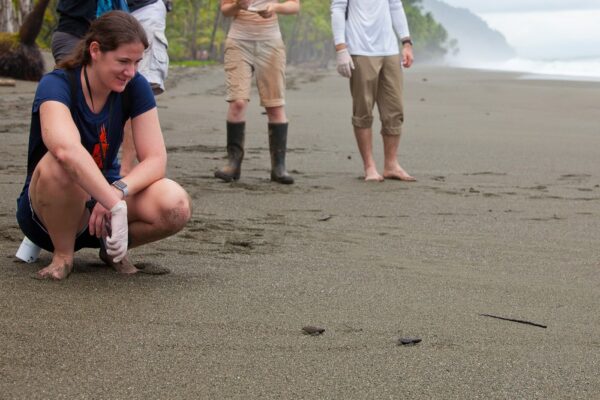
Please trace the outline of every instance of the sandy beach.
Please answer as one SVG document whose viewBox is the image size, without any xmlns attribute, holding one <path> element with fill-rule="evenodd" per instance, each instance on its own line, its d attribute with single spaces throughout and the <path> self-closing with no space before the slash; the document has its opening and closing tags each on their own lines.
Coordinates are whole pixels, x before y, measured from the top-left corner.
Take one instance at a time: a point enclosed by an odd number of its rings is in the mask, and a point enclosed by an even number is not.
<svg viewBox="0 0 600 400">
<path fill-rule="evenodd" d="M 134 262 L 153 262 L 170 268 L 170 275 L 123 277 L 104 267 L 92 249 L 77 253 L 74 273 L 64 282 L 37 281 L 30 277 L 51 259 L 45 251 L 38 262 L 26 265 L 13 257 L 22 237 L 15 218 L 16 200 L 24 180 L 31 104 L 36 83 L 18 81 L 15 87 L 0 87 L 0 191 L 0 398 L 13 399 L 597 399 L 600 392 L 600 260 L 599 83 L 520 79 L 520 74 L 417 66 L 405 73 L 405 122 L 399 161 L 419 182 L 363 183 L 362 166 L 350 125 L 351 105 L 347 81 L 329 71 L 290 68 L 286 108 L 290 122 L 288 166 L 297 183 L 287 187 L 270 182 L 266 121 L 255 94 L 249 108 L 247 148 L 240 182 L 229 184 L 214 180 L 212 171 L 223 163 L 225 139 L 224 75 L 219 67 L 172 69 L 166 93 L 157 100 L 169 154 L 169 177 L 181 183 L 194 199 L 194 217 L 185 230 L 170 239 L 130 251 Z M 301 328 L 307 324 L 326 328 L 321 336 L 303 335 Z M 397 345 L 400 337 L 420 337 L 422 342 L 414 346 Z M 537 323 L 547 328 L 487 317 L 483 313 Z M 381 138 L 375 134 L 376 156 L 381 170 L 383 161 Z"/>
</svg>

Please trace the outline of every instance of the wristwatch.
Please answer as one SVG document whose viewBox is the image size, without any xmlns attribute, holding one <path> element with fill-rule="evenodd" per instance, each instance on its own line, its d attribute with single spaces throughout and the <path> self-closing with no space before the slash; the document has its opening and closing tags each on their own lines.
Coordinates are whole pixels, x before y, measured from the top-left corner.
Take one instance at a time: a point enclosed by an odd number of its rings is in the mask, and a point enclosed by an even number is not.
<svg viewBox="0 0 600 400">
<path fill-rule="evenodd" d="M 412 40 L 410 38 L 406 38 L 401 40 L 402 45 L 409 44 L 412 46 L 413 44 Z"/>
<path fill-rule="evenodd" d="M 121 180 L 118 180 L 114 182 L 113 181 L 112 186 L 113 186 L 120 190 L 123 194 L 123 199 L 125 199 L 128 195 L 128 187 L 126 183 Z"/>
</svg>

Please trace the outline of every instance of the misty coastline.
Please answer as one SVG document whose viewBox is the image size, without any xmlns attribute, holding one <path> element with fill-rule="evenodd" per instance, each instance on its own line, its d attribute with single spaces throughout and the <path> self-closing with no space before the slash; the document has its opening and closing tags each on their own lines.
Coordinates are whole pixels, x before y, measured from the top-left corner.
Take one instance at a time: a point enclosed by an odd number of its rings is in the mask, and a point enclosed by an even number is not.
<svg viewBox="0 0 600 400">
<path fill-rule="evenodd" d="M 600 81 L 600 55 L 596 54 L 598 48 L 595 43 L 600 41 L 599 29 L 591 29 L 590 34 L 580 40 L 576 36 L 577 32 L 570 32 L 563 27 L 563 35 L 548 35 L 546 30 L 557 23 L 562 15 L 577 17 L 585 27 L 590 24 L 586 20 L 600 14 L 600 10 L 589 10 L 585 19 L 583 11 L 553 12 L 543 11 L 517 13 L 513 12 L 477 13 L 470 9 L 453 6 L 441 0 L 423 0 L 422 5 L 425 12 L 429 12 L 448 32 L 448 51 L 443 60 L 438 60 L 436 64 L 460 68 L 501 71 L 521 73 L 523 79 L 539 79 L 593 81 Z M 535 26 L 527 27 L 528 21 L 532 21 Z M 559 40 L 557 45 L 557 36 L 564 38 Z"/>
</svg>

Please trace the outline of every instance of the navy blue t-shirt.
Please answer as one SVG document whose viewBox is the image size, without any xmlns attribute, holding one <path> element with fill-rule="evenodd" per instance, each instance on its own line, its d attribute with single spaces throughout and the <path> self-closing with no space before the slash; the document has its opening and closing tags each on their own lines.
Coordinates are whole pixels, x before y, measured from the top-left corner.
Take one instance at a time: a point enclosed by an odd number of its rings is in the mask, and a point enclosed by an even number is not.
<svg viewBox="0 0 600 400">
<path fill-rule="evenodd" d="M 58 69 L 46 74 L 41 80 L 37 88 L 33 104 L 29 142 L 27 175 L 24 190 L 28 187 L 33 172 L 38 163 L 48 150 L 42 140 L 39 111 L 41 104 L 47 101 L 58 101 L 67 106 L 71 111 L 73 119 L 79 131 L 82 144 L 94 159 L 100 170 L 102 170 L 107 180 L 112 181 L 119 178 L 120 167 L 117 157 L 123 137 L 123 128 L 127 119 L 136 117 L 156 107 L 155 99 L 149 84 L 141 74 L 137 73 L 128 84 L 130 106 L 124 108 L 122 104 L 123 94 L 112 92 L 101 112 L 95 115 L 87 105 L 83 94 L 80 76 L 81 68 L 76 68 L 77 86 L 75 92 L 74 106 L 72 108 L 71 89 L 68 73 L 64 70 Z M 122 114 L 128 110 L 130 115 Z"/>
</svg>

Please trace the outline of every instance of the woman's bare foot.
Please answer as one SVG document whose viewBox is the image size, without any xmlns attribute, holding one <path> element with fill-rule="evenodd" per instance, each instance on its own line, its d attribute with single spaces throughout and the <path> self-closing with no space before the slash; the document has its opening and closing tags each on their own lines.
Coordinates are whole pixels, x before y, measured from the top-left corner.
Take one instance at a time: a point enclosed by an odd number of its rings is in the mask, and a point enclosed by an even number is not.
<svg viewBox="0 0 600 400">
<path fill-rule="evenodd" d="M 379 174 L 375 167 L 370 167 L 365 169 L 365 176 L 364 180 L 367 181 L 375 181 L 380 182 L 384 180 L 384 177 Z"/>
<path fill-rule="evenodd" d="M 386 179 L 394 179 L 403 181 L 412 182 L 416 181 L 416 179 L 410 175 L 397 163 L 393 168 L 388 169 L 384 169 L 383 177 Z"/>
<path fill-rule="evenodd" d="M 127 256 L 117 263 L 113 262 L 111 257 L 107 254 L 105 249 L 101 247 L 99 254 L 100 259 L 104 262 L 109 266 L 116 270 L 119 274 L 130 275 L 137 273 L 139 270 L 132 264 Z"/>
<path fill-rule="evenodd" d="M 72 258 L 68 259 L 55 255 L 52 260 L 51 264 L 37 272 L 35 276 L 36 279 L 61 280 L 69 276 L 73 268 L 73 262 Z"/>
</svg>

